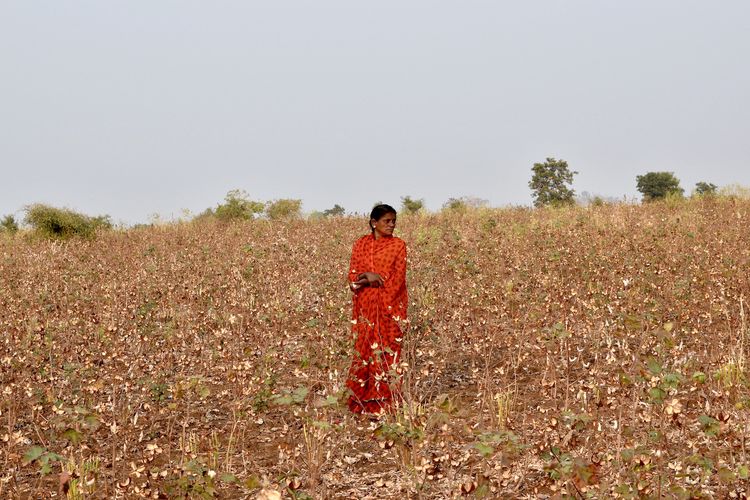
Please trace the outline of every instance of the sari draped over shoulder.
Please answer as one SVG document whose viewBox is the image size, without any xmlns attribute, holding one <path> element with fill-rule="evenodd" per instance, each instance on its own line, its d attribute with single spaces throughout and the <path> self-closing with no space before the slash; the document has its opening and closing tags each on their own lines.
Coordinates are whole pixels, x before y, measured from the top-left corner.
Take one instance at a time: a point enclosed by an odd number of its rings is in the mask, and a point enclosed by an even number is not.
<svg viewBox="0 0 750 500">
<path fill-rule="evenodd" d="M 354 354 L 347 383 L 350 390 L 349 409 L 356 413 L 377 413 L 387 410 L 400 393 L 400 373 L 402 334 L 400 324 L 407 320 L 408 297 L 406 286 L 406 268 L 407 258 L 406 245 L 400 238 L 384 236 L 376 239 L 372 234 L 359 239 L 353 247 L 348 278 L 350 283 L 356 281 L 359 275 L 366 272 L 378 273 L 384 279 L 384 287 L 362 287 L 353 292 L 352 332 L 356 337 Z"/>
</svg>

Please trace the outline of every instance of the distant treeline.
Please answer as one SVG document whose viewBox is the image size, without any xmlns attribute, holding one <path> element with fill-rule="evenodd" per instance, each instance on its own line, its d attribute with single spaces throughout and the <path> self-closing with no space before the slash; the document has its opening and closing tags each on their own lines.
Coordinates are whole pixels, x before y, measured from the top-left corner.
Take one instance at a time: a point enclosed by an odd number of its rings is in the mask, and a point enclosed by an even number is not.
<svg viewBox="0 0 750 500">
<path fill-rule="evenodd" d="M 624 198 L 620 200 L 583 192 L 581 196 L 577 196 L 572 188 L 573 177 L 578 173 L 570 170 L 566 161 L 548 157 L 544 163 L 535 163 L 532 169 L 532 177 L 529 183 L 535 207 L 558 207 L 572 205 L 600 206 L 608 204 L 627 202 Z M 88 216 L 66 208 L 58 208 L 42 204 L 33 204 L 24 208 L 24 223 L 32 235 L 48 238 L 63 239 L 74 237 L 93 238 L 98 231 L 113 229 L 113 224 L 109 215 Z M 257 219 L 284 220 L 304 218 L 301 199 L 278 199 L 266 202 L 253 200 L 245 190 L 233 190 L 228 192 L 223 201 L 214 208 L 207 209 L 189 220 L 197 223 L 214 222 L 225 223 Z M 636 187 L 642 195 L 642 202 L 649 203 L 665 200 L 671 204 L 686 199 L 679 180 L 672 172 L 649 172 L 636 177 Z M 694 198 L 717 197 L 750 199 L 750 188 L 734 184 L 720 188 L 713 183 L 702 181 L 697 183 L 690 197 Z M 449 198 L 442 206 L 443 211 L 460 212 L 487 207 L 489 201 L 471 197 Z M 403 195 L 401 199 L 401 213 L 410 215 L 425 212 L 425 200 Z M 337 204 L 323 211 L 316 211 L 306 215 L 310 220 L 344 216 L 348 213 L 342 205 Z M 14 215 L 6 215 L 0 221 L 0 233 L 13 234 L 19 231 L 19 224 Z"/>
<path fill-rule="evenodd" d="M 66 208 L 59 208 L 41 204 L 26 206 L 22 225 L 11 215 L 7 215 L 0 219 L 0 235 L 13 235 L 24 228 L 29 236 L 56 239 L 80 238 L 89 239 L 94 238 L 98 232 L 114 229 L 113 223 L 108 215 L 88 216 Z M 300 200 L 282 199 L 264 204 L 247 199 L 233 191 L 215 208 L 209 209 L 193 217 L 178 221 L 198 224 L 207 223 L 233 223 L 259 219 L 272 220 L 285 220 L 306 218 L 310 220 L 315 220 L 347 216 L 345 209 L 337 204 L 325 211 L 302 214 Z M 695 192 L 689 197 L 673 193 L 660 200 L 648 201 L 671 204 L 710 199 L 720 200 L 731 199 L 750 199 L 750 188 L 736 185 L 732 185 L 704 194 Z M 443 204 L 442 211 L 452 213 L 463 213 L 490 207 L 486 201 L 472 198 L 452 198 Z M 629 203 L 626 199 L 616 199 L 593 196 L 584 192 L 575 205 L 595 208 L 602 206 Z M 400 213 L 412 215 L 427 212 L 424 206 L 424 200 L 417 200 L 405 195 L 401 200 Z M 158 224 L 136 224 L 131 229 L 142 229 Z M 568 204 L 549 204 L 554 209 L 572 205 Z"/>
</svg>

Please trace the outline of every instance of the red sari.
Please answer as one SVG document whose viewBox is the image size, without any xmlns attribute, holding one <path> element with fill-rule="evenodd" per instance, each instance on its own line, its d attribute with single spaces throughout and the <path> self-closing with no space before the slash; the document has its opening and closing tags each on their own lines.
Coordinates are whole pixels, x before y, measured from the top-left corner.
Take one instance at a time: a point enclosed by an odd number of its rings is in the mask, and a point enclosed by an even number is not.
<svg viewBox="0 0 750 500">
<path fill-rule="evenodd" d="M 405 243 L 397 237 L 385 236 L 375 239 L 374 235 L 366 235 L 358 240 L 353 247 L 348 278 L 352 284 L 362 272 L 373 272 L 378 274 L 384 279 L 384 286 L 379 288 L 366 286 L 355 290 L 353 298 L 352 331 L 356 335 L 355 350 L 347 384 L 352 393 L 349 399 L 349 409 L 356 413 L 377 413 L 387 410 L 399 393 L 402 333 L 399 323 L 407 320 L 408 299 L 406 285 L 406 264 L 407 256 Z"/>
</svg>

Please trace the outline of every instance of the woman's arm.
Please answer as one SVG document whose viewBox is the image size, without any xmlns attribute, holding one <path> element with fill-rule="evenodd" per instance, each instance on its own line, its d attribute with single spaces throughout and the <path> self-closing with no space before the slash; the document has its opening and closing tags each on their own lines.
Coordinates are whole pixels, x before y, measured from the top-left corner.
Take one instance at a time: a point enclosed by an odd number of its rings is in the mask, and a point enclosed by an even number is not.
<svg viewBox="0 0 750 500">
<path fill-rule="evenodd" d="M 353 284 L 359 281 L 364 270 L 363 261 L 363 254 L 361 242 L 359 240 L 353 244 L 350 260 L 350 265 L 348 275 L 348 281 Z"/>
<path fill-rule="evenodd" d="M 366 251 L 362 240 L 359 240 L 353 245 L 348 276 L 349 285 L 351 290 L 355 291 L 360 288 L 368 286 L 377 287 L 383 286 L 383 279 L 379 274 L 364 270 L 368 268 L 367 264 Z"/>
</svg>

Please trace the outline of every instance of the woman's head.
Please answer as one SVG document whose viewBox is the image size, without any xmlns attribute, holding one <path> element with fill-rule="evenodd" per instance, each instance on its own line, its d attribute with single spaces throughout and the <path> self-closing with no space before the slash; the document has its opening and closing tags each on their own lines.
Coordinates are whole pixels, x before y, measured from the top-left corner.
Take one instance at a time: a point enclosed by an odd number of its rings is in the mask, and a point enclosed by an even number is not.
<svg viewBox="0 0 750 500">
<path fill-rule="evenodd" d="M 386 204 L 380 204 L 373 207 L 370 217 L 370 227 L 375 236 L 392 236 L 396 223 L 397 212 L 394 208 Z"/>
</svg>

